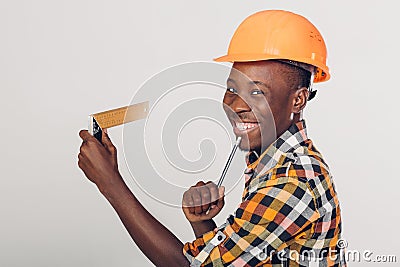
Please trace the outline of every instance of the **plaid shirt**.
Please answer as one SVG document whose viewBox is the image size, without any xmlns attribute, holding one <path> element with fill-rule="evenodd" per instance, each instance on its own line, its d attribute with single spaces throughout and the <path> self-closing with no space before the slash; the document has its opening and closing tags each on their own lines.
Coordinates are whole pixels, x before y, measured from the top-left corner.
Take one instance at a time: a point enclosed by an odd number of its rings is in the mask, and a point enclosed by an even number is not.
<svg viewBox="0 0 400 267">
<path fill-rule="evenodd" d="M 320 154 L 307 137 L 305 122 L 301 121 L 294 124 L 258 157 L 251 151 L 246 157 L 248 166 L 245 172 L 245 187 L 242 198 L 242 202 L 233 215 L 229 216 L 225 223 L 218 228 L 205 234 L 193 242 L 185 244 L 183 250 L 184 254 L 193 266 L 309 266 L 309 262 L 315 262 L 318 257 L 318 266 L 346 266 L 338 245 L 341 235 L 341 220 L 339 203 L 333 182 L 327 165 Z M 306 257 L 315 255 L 314 260 Z"/>
</svg>

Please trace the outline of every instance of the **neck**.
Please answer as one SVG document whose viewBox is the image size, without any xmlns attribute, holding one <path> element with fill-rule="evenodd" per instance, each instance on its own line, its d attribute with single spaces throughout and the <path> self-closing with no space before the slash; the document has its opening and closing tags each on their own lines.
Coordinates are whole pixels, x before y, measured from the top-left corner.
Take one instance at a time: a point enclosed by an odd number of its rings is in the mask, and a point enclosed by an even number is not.
<svg viewBox="0 0 400 267">
<path fill-rule="evenodd" d="M 265 147 L 260 147 L 253 150 L 259 155 L 261 155 L 264 150 L 268 148 L 272 143 L 276 141 L 278 137 L 279 137 L 291 127 L 291 125 L 295 124 L 301 121 L 302 120 L 301 115 L 300 113 L 297 113 L 293 115 L 293 118 L 288 120 L 282 127 L 276 128 L 276 138 L 272 142 L 267 145 L 263 146 Z"/>
<path fill-rule="evenodd" d="M 294 114 L 292 119 L 287 120 L 282 126 L 278 128 L 277 126 L 276 130 L 277 138 L 280 136 L 290 128 L 290 126 L 300 121 L 301 121 L 301 117 L 300 113 L 295 113 L 297 114 Z"/>
</svg>

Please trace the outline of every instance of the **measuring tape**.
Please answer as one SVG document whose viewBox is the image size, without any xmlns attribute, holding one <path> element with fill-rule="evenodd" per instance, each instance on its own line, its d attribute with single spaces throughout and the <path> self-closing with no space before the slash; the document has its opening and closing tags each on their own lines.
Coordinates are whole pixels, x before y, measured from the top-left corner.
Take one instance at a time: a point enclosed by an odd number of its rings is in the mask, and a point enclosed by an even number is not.
<svg viewBox="0 0 400 267">
<path fill-rule="evenodd" d="M 90 115 L 90 118 L 94 118 L 98 124 L 102 129 L 109 128 L 131 122 L 133 121 L 142 119 L 147 117 L 149 108 L 149 101 L 144 102 L 128 106 L 110 110 Z"/>
</svg>

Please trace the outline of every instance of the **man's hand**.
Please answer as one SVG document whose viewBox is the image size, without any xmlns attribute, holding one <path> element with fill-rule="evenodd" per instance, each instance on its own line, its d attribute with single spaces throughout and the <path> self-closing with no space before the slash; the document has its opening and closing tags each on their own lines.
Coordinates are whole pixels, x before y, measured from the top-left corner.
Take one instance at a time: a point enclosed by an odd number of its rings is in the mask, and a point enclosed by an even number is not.
<svg viewBox="0 0 400 267">
<path fill-rule="evenodd" d="M 100 189 L 100 186 L 106 186 L 116 177 L 120 177 L 118 169 L 117 156 L 117 152 L 115 147 L 109 138 L 106 130 L 103 131 L 102 140 L 102 144 L 86 130 L 80 130 L 79 135 L 83 140 L 80 148 L 80 152 L 78 156 L 78 166 L 85 174 L 88 179 L 96 184 Z"/>
<path fill-rule="evenodd" d="M 83 171 L 89 180 L 95 183 L 100 190 L 113 207 L 135 243 L 154 265 L 162 267 L 167 266 L 189 266 L 190 264 L 182 252 L 183 248 L 182 242 L 163 225 L 152 216 L 141 204 L 125 184 L 118 170 L 117 157 L 117 152 L 115 147 L 110 140 L 106 131 L 103 128 L 102 142 L 100 142 L 85 130 L 81 130 L 79 134 L 83 141 L 80 149 L 78 165 Z"/>
<path fill-rule="evenodd" d="M 192 223 L 204 221 L 209 220 L 216 216 L 220 212 L 224 205 L 224 192 L 225 188 L 223 187 L 218 188 L 214 183 L 210 181 L 206 183 L 200 181 L 195 185 L 191 187 L 184 193 L 182 203 L 182 208 L 185 215 L 188 220 Z"/>
</svg>

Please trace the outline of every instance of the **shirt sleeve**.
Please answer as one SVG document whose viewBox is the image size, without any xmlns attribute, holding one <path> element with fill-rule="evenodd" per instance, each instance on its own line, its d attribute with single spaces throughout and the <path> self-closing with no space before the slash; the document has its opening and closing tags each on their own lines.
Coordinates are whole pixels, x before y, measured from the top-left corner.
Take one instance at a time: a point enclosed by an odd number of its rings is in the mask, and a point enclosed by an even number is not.
<svg viewBox="0 0 400 267">
<path fill-rule="evenodd" d="M 271 180 L 267 180 L 263 187 L 259 187 L 255 192 L 248 194 L 236 211 L 234 215 L 229 216 L 224 227 L 220 227 L 220 231 L 215 231 L 207 233 L 193 242 L 184 244 L 184 253 L 190 262 L 196 262 L 194 258 L 198 258 L 197 262 L 202 262 L 201 266 L 224 266 L 236 260 L 246 260 L 245 262 L 259 263 L 268 261 L 270 256 L 284 247 L 284 244 L 299 235 L 320 217 L 315 204 L 315 198 L 306 181 L 288 177 L 281 177 Z M 217 246 L 211 246 L 216 238 L 222 239 L 221 235 L 223 238 L 222 242 L 216 242 Z"/>
</svg>

